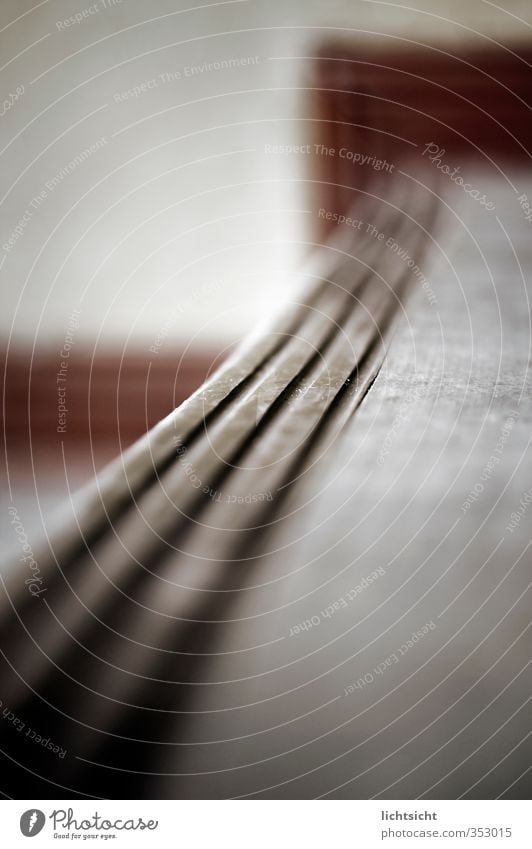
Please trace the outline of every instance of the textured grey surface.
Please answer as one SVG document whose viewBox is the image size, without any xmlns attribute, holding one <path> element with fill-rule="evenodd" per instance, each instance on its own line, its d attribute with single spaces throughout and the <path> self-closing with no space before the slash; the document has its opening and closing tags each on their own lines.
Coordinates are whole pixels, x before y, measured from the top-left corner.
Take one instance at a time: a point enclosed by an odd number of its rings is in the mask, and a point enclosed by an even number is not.
<svg viewBox="0 0 532 849">
<path fill-rule="evenodd" d="M 436 259 L 428 274 L 437 302 L 431 305 L 420 291 L 396 334 L 383 370 L 333 452 L 305 482 L 305 495 L 315 499 L 292 518 L 288 529 L 268 538 L 272 553 L 252 583 L 265 586 L 242 595 L 230 612 L 239 622 L 226 630 L 220 648 L 229 654 L 208 664 L 208 680 L 235 682 L 206 689 L 196 708 L 210 709 L 222 693 L 232 709 L 221 715 L 190 719 L 188 737 L 199 742 L 223 737 L 233 741 L 204 748 L 202 767 L 223 770 L 209 785 L 215 793 L 252 795 L 413 798 L 489 797 L 528 793 L 530 669 L 530 495 L 530 435 L 531 431 L 529 279 L 530 236 L 511 191 L 480 172 L 477 180 L 497 198 L 497 218 L 479 215 L 457 193 L 445 196 L 464 223 L 444 213 L 437 243 L 450 252 L 449 262 Z M 204 778 L 173 779 L 175 792 L 193 795 Z M 276 643 L 250 653 L 238 653 L 265 630 Z M 427 623 L 435 624 L 401 654 L 400 647 Z M 195 772 L 197 749 L 190 747 L 182 771 Z M 373 583 L 360 589 L 361 580 L 373 575 Z M 294 511 L 305 499 L 294 496 Z"/>
</svg>

